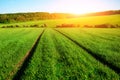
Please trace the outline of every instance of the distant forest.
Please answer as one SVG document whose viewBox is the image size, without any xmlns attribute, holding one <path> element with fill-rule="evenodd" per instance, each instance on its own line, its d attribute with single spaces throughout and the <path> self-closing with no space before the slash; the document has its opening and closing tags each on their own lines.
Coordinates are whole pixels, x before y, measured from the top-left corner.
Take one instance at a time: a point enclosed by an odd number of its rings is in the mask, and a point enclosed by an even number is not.
<svg viewBox="0 0 120 80">
<path fill-rule="evenodd" d="M 9 23 L 18 22 L 31 21 L 42 20 L 55 19 L 59 19 L 70 18 L 74 18 L 84 16 L 98 16 L 109 15 L 120 14 L 120 10 L 110 10 L 112 11 L 107 11 L 101 12 L 91 13 L 83 15 L 76 16 L 72 14 L 64 13 L 55 13 L 41 12 L 26 13 L 20 13 L 6 14 L 0 14 L 0 23 Z"/>
</svg>

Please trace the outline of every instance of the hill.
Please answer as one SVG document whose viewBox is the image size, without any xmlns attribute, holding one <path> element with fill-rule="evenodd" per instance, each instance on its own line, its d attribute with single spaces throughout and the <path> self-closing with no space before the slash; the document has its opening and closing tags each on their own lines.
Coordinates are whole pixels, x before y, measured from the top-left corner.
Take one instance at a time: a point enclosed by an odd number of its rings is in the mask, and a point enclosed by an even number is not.
<svg viewBox="0 0 120 80">
<path fill-rule="evenodd" d="M 33 21 L 42 20 L 57 19 L 62 19 L 77 18 L 83 16 L 96 16 L 111 15 L 120 14 L 120 10 L 113 10 L 109 11 L 99 12 L 86 14 L 77 16 L 73 14 L 65 13 L 55 13 L 41 12 L 26 13 L 19 13 L 5 14 L 0 14 L 0 23 L 11 23 L 18 22 Z"/>
</svg>

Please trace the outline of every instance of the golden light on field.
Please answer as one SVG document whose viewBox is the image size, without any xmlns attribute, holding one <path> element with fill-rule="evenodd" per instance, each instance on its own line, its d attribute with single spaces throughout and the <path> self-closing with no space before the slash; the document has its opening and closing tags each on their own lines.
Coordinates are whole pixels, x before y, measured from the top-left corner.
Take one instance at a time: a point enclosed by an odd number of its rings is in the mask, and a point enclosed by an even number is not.
<svg viewBox="0 0 120 80">
<path fill-rule="evenodd" d="M 93 12 L 102 11 L 106 10 L 108 7 L 107 5 L 109 4 L 104 3 L 100 0 L 66 0 L 62 1 L 64 0 L 60 0 L 56 2 L 53 2 L 55 3 L 51 6 L 53 6 L 52 9 L 55 10 L 56 8 L 56 12 L 64 12 L 69 13 L 80 14 Z"/>
</svg>

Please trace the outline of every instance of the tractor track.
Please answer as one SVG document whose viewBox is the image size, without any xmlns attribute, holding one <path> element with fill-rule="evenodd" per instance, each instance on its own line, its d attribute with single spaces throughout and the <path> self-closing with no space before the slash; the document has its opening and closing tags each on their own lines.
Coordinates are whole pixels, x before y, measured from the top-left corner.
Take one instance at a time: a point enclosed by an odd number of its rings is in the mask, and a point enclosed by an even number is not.
<svg viewBox="0 0 120 80">
<path fill-rule="evenodd" d="M 56 31 L 64 36 L 70 40 L 84 50 L 94 58 L 98 61 L 102 63 L 104 65 L 116 72 L 118 74 L 120 74 L 120 68 L 118 67 L 117 67 L 111 63 L 110 63 L 103 58 L 98 55 L 95 55 L 97 54 L 91 51 L 91 50 L 87 48 L 83 45 L 79 43 L 75 40 L 63 33 L 58 30 L 54 29 Z"/>
<path fill-rule="evenodd" d="M 26 54 L 20 61 L 18 64 L 16 64 L 15 68 L 11 71 L 9 75 L 6 79 L 6 80 L 10 80 L 11 78 L 14 80 L 20 80 L 20 78 L 23 74 L 23 73 L 26 69 L 29 63 L 29 62 L 31 59 L 34 53 L 34 52 L 36 49 L 41 37 L 45 31 L 45 29 L 44 29 L 41 34 L 40 34 L 36 40 L 33 44 L 31 48 Z M 17 72 L 16 73 L 16 71 L 17 71 Z M 13 76 L 14 77 L 12 77 L 12 76 Z"/>
</svg>

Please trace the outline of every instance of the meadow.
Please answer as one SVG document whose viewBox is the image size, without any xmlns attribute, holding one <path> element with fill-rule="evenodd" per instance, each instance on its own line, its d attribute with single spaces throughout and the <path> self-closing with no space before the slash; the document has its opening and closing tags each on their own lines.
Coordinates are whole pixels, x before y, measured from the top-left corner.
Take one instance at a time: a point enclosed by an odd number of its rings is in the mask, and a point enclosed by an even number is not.
<svg viewBox="0 0 120 80">
<path fill-rule="evenodd" d="M 78 79 L 85 80 L 83 79 L 92 80 L 119 80 L 120 78 L 120 58 L 119 60 L 120 54 L 120 43 L 119 45 L 120 37 L 120 29 L 112 28 L 107 29 L 103 28 L 12 28 L 2 29 L 1 27 L 0 32 L 0 64 L 0 79 L 3 80 L 5 79 L 10 80 L 39 80 L 37 79 L 46 80 L 80 80 Z M 35 50 L 31 52 L 28 52 L 38 37 L 39 36 L 38 42 L 37 45 L 34 45 L 33 48 L 35 47 Z M 31 55 L 26 58 L 25 56 L 26 54 Z M 27 62 L 26 59 L 30 59 Z"/>
<path fill-rule="evenodd" d="M 34 21 L 21 22 L 13 23 L 0 23 L 0 80 L 54 80 L 106 80 L 119 80 L 120 78 L 120 27 L 120 15 L 107 15 L 103 16 L 91 16 L 75 18 L 65 19 L 44 20 Z M 101 24 L 109 24 L 115 26 L 119 26 L 116 28 L 84 28 L 85 25 L 96 26 L 94 25 L 99 25 Z M 73 24 L 78 27 L 74 28 L 70 27 L 72 23 Z M 65 28 L 59 28 L 60 25 L 65 26 L 63 27 Z M 69 28 L 64 27 L 66 26 Z"/>
</svg>

